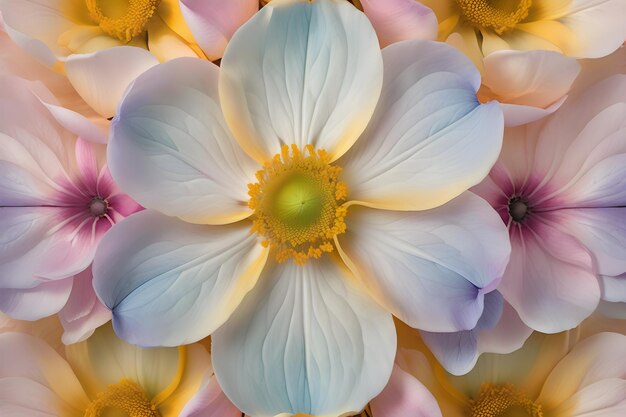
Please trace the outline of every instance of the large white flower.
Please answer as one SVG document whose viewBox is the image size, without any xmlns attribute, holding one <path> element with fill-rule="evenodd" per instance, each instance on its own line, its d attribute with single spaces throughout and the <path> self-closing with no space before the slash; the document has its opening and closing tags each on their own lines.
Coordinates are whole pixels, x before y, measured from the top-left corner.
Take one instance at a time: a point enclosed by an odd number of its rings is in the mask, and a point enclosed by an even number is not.
<svg viewBox="0 0 626 417">
<path fill-rule="evenodd" d="M 481 79 L 471 62 L 449 46 L 429 41 L 397 43 L 380 52 L 375 32 L 364 15 L 347 2 L 330 0 L 308 1 L 274 1 L 233 35 L 219 69 L 212 63 L 184 58 L 156 66 L 139 77 L 127 93 L 114 120 L 108 156 L 111 170 L 122 188 L 148 209 L 115 227 L 101 243 L 94 266 L 94 286 L 101 299 L 112 309 L 115 329 L 125 340 L 144 345 L 178 345 L 212 334 L 214 365 L 223 392 L 245 413 L 259 417 L 302 413 L 332 416 L 358 411 L 385 386 L 391 372 L 396 345 L 391 312 L 412 326 L 431 331 L 473 329 L 482 313 L 484 295 L 496 288 L 510 251 L 504 225 L 485 202 L 465 190 L 485 177 L 500 151 L 503 125 L 501 110 L 496 103 L 480 104 L 475 96 Z"/>
</svg>

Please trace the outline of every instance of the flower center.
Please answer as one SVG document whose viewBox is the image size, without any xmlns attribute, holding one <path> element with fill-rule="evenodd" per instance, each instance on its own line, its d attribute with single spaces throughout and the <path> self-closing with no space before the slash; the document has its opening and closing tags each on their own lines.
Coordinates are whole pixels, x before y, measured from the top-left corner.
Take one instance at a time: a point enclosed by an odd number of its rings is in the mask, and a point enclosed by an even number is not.
<svg viewBox="0 0 626 417">
<path fill-rule="evenodd" d="M 538 404 L 529 399 L 519 390 L 510 384 L 498 385 L 487 383 L 482 385 L 477 399 L 469 401 L 471 405 L 470 417 L 544 417 L 541 405 Z"/>
<path fill-rule="evenodd" d="M 520 197 L 514 197 L 509 200 L 508 208 L 509 214 L 512 220 L 518 223 L 522 222 L 524 218 L 525 218 L 529 211 L 529 207 L 527 201 Z"/>
<path fill-rule="evenodd" d="M 257 183 L 248 185 L 250 198 L 248 205 L 254 210 L 253 230 L 265 238 L 263 244 L 274 250 L 276 258 L 280 263 L 292 258 L 299 265 L 304 265 L 309 258 L 318 258 L 325 252 L 332 252 L 334 248 L 332 241 L 334 236 L 345 232 L 346 228 L 344 221 L 347 208 L 340 206 L 347 196 L 347 186 L 338 179 L 341 167 L 329 165 L 330 158 L 324 150 L 316 150 L 309 144 L 303 152 L 295 145 L 283 146 L 280 154 L 275 155 L 271 162 L 266 163 L 263 169 L 256 173 Z"/>
<path fill-rule="evenodd" d="M 466 20 L 481 28 L 490 29 L 494 30 L 497 34 L 501 34 L 514 28 L 520 22 L 528 16 L 529 10 L 532 4 L 532 0 L 456 0 Z"/>
<path fill-rule="evenodd" d="M 108 202 L 104 199 L 100 197 L 95 197 L 90 200 L 89 206 L 89 210 L 91 214 L 95 217 L 99 217 L 99 218 L 103 217 L 107 214 L 109 206 Z"/>
<path fill-rule="evenodd" d="M 105 33 L 122 41 L 128 42 L 133 38 L 143 33 L 146 25 L 153 15 L 161 0 L 85 0 L 87 8 L 91 17 L 100 27 Z"/>
<path fill-rule="evenodd" d="M 84 417 L 161 417 L 159 412 L 139 385 L 127 379 L 123 379 L 116 384 L 109 385 L 107 389 L 103 392 L 99 393 L 96 399 L 90 403 L 85 412 Z"/>
</svg>

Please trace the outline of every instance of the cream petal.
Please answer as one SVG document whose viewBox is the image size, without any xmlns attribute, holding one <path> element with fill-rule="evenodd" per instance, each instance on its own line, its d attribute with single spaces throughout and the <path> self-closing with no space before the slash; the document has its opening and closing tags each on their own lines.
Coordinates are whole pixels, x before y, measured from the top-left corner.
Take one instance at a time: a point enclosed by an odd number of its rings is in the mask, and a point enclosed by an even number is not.
<svg viewBox="0 0 626 417">
<path fill-rule="evenodd" d="M 561 7 L 550 10 L 551 18 L 557 20 L 566 27 L 572 34 L 572 38 L 564 52 L 569 55 L 581 58 L 598 58 L 609 54 L 618 48 L 626 38 L 626 26 L 624 22 L 626 18 L 626 3 L 620 0 L 573 0 L 568 2 L 561 2 Z"/>
<path fill-rule="evenodd" d="M 64 7 L 65 0 L 0 0 L 0 11 L 8 33 L 15 42 L 46 64 L 51 65 L 56 61 L 55 55 L 59 57 L 67 55 L 70 51 L 58 44 L 58 39 L 63 33 L 76 25 L 65 12 Z"/>
<path fill-rule="evenodd" d="M 374 297 L 397 317 L 413 327 L 434 332 L 450 332 L 473 329 L 482 313 L 484 294 L 494 289 L 503 274 L 510 252 L 509 240 L 505 226 L 496 212 L 482 199 L 470 193 L 465 193 L 442 207 L 423 212 L 406 212 L 388 211 L 350 206 L 347 222 L 347 233 L 337 237 L 342 257 L 357 276 L 361 278 Z"/>
<path fill-rule="evenodd" d="M 183 38 L 169 28 L 163 20 L 159 17 L 154 17 L 150 22 L 148 28 L 148 47 L 150 51 L 159 61 L 163 62 L 182 57 L 190 57 L 197 58 L 198 55 Z"/>
<path fill-rule="evenodd" d="M 313 2 L 302 0 L 270 3 L 237 31 L 230 42 L 221 61 L 220 96 L 226 120 L 238 142 L 253 157 L 260 162 L 267 161 L 280 152 L 282 144 L 295 144 L 302 148 L 308 144 L 324 149 L 335 159 L 347 151 L 366 127 L 377 103 L 382 82 L 382 61 L 375 31 L 365 16 L 349 3 L 325 0 Z"/>
<path fill-rule="evenodd" d="M 244 222 L 223 226 L 192 225 L 175 218 L 166 217 L 150 209 L 133 215 L 114 226 L 101 241 L 93 264 L 94 286 L 97 295 L 113 312 L 113 324 L 118 335 L 127 341 L 145 346 L 175 346 L 196 341 L 210 334 L 227 320 L 246 294 L 255 284 L 268 256 L 268 249 L 262 247 L 257 236 L 249 232 L 251 224 Z"/>
<path fill-rule="evenodd" d="M 537 402 L 543 405 L 546 410 L 550 415 L 561 416 L 619 416 L 619 410 L 623 410 L 626 403 L 626 382 L 623 378 L 626 373 L 626 363 L 623 359 L 623 355 L 626 350 L 626 336 L 618 333 L 600 333 L 589 337 L 577 344 L 569 354 L 558 363 L 545 382 Z M 583 402 L 577 401 L 587 399 Z"/>
<path fill-rule="evenodd" d="M 225 325 L 216 331 L 212 337 L 213 363 L 218 380 L 225 393 L 239 409 L 256 417 L 288 416 L 299 413 L 334 416 L 362 410 L 368 401 L 382 390 L 391 374 L 396 345 L 395 329 L 390 315 L 375 303 L 354 281 L 349 272 L 336 259 L 325 257 L 299 266 L 290 261 L 266 268 L 257 285 Z"/>
<path fill-rule="evenodd" d="M 69 364 L 55 351 L 41 340 L 29 335 L 21 333 L 5 333 L 0 335 L 0 355 L 7 360 L 0 361 L 0 383 L 4 389 L 0 389 L 0 415 L 19 416 L 29 416 L 26 409 L 52 405 L 48 402 L 54 400 L 55 409 L 48 409 L 46 415 L 76 417 L 82 416 L 89 401 L 80 383 Z M 31 394 L 31 403 L 24 403 L 24 389 Z M 40 413 L 33 416 L 42 417 Z M 21 411 L 15 414 L 10 411 Z M 38 398 L 37 394 L 43 395 Z"/>
<path fill-rule="evenodd" d="M 120 187 L 145 207 L 195 223 L 223 224 L 241 220 L 252 213 L 248 205 L 247 184 L 256 182 L 254 173 L 261 167 L 244 153 L 232 138 L 221 113 L 217 86 L 220 69 L 214 64 L 196 59 L 182 58 L 158 66 L 146 72 L 135 81 L 127 93 L 113 122 L 108 157 L 110 170 Z"/>
<path fill-rule="evenodd" d="M 445 203 L 482 180 L 496 160 L 502 144 L 503 117 L 499 105 L 495 102 L 480 105 L 475 95 L 480 83 L 480 75 L 472 63 L 452 47 L 437 42 L 414 40 L 391 45 L 383 50 L 385 77 L 382 95 L 374 117 L 361 138 L 337 164 L 343 167 L 343 179 L 348 185 L 350 199 L 372 207 L 396 210 L 421 210 L 433 208 Z"/>
<path fill-rule="evenodd" d="M 153 348 L 149 349 L 129 344 L 118 338 L 110 325 L 98 328 L 91 337 L 83 342 L 66 346 L 66 357 L 88 394 L 93 398 L 99 393 L 106 390 L 108 385 L 117 383 L 122 379 L 126 378 L 140 385 L 151 399 L 167 388 L 177 376 L 181 352 L 176 348 Z"/>
<path fill-rule="evenodd" d="M 118 104 L 129 84 L 139 75 L 148 69 L 158 64 L 158 60 L 145 49 L 126 46 L 121 46 L 87 54 L 73 54 L 65 61 L 65 70 L 69 80 L 77 91 L 86 102 L 101 115 L 107 118 L 115 115 Z M 124 65 L 120 65 L 123 61 Z"/>
</svg>

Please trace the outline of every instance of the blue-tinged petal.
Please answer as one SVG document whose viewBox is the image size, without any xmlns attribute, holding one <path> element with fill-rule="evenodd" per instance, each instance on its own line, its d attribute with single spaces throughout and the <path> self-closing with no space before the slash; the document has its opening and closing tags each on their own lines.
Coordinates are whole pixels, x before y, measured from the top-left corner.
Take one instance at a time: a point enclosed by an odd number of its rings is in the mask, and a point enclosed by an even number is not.
<svg viewBox="0 0 626 417">
<path fill-rule="evenodd" d="M 357 276 L 361 278 L 374 297 L 395 315 L 412 327 L 435 332 L 450 332 L 474 328 L 483 310 L 483 294 L 494 289 L 503 273 L 510 254 L 510 246 L 507 230 L 497 213 L 482 199 L 468 192 L 439 208 L 420 212 L 386 211 L 355 206 L 351 206 L 346 220 L 347 232 L 337 237 L 343 258 Z"/>
<path fill-rule="evenodd" d="M 108 151 L 108 157 L 111 173 L 122 189 L 145 207 L 195 223 L 220 224 L 235 222 L 249 216 L 247 184 L 255 182 L 254 172 L 261 167 L 247 156 L 232 137 L 221 112 L 217 87 L 219 68 L 212 63 L 190 58 L 182 58 L 154 67 L 141 75 L 127 92 L 112 125 L 112 133 Z"/>
<path fill-rule="evenodd" d="M 225 393 L 240 410 L 256 417 L 269 417 L 302 413 L 309 415 L 337 416 L 360 411 L 386 384 L 391 374 L 396 347 L 396 337 L 391 315 L 378 306 L 355 282 L 349 272 L 335 259 L 327 257 L 298 266 L 290 261 L 267 268 L 257 285 L 223 327 L 217 330 L 212 337 L 213 363 L 218 380 Z"/>
<path fill-rule="evenodd" d="M 482 180 L 496 161 L 502 145 L 503 121 L 502 111 L 497 103 L 480 104 L 475 96 L 480 83 L 480 76 L 473 63 L 449 45 L 428 41 L 413 40 L 393 44 L 383 50 L 384 72 L 383 90 L 375 113 L 365 132 L 355 145 L 338 163 L 344 170 L 344 177 L 350 191 L 350 199 L 373 207 L 400 210 L 420 210 L 432 208 L 443 204 Z"/>
<path fill-rule="evenodd" d="M 262 163 L 279 152 L 283 144 L 296 144 L 301 148 L 307 144 L 327 150 L 334 160 L 346 152 L 364 130 L 373 112 L 380 94 L 383 66 L 376 33 L 367 18 L 351 4 L 343 1 L 327 1 L 292 0 L 269 3 L 236 32 L 227 47 L 221 63 L 220 94 L 225 117 L 237 140 L 250 155 Z"/>
<path fill-rule="evenodd" d="M 480 353 L 478 349 L 478 340 L 481 329 L 493 328 L 501 318 L 503 309 L 503 298 L 496 290 L 485 295 L 484 302 L 484 310 L 474 329 L 457 332 L 446 333 L 420 332 L 425 343 L 433 353 L 438 360 L 447 371 L 455 375 L 462 375 L 470 371 L 473 367 L 478 359 Z"/>
<path fill-rule="evenodd" d="M 223 226 L 194 225 L 148 210 L 133 215 L 112 228 L 100 243 L 93 266 L 94 287 L 99 298 L 113 311 L 113 323 L 117 334 L 128 342 L 146 346 L 174 346 L 193 342 L 208 335 L 225 322 L 244 296 L 254 285 L 265 263 L 268 251 L 259 244 L 257 236 L 249 233 L 250 223 L 244 222 Z"/>
</svg>

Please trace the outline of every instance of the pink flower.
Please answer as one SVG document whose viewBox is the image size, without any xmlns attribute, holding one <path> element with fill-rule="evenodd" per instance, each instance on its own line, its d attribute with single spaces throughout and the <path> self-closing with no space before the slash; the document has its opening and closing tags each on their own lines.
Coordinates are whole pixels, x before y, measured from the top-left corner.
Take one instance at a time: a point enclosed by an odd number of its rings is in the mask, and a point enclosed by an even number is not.
<svg viewBox="0 0 626 417">
<path fill-rule="evenodd" d="M 89 141 L 90 137 L 76 137 L 76 131 L 90 132 L 96 129 L 82 129 L 87 120 L 68 110 L 61 113 L 44 104 L 31 90 L 27 81 L 8 76 L 0 76 L 0 133 L 3 143 L 0 153 L 0 227 L 3 231 L 0 241 L 0 310 L 18 319 L 35 320 L 62 311 L 61 319 L 66 328 L 68 341 L 75 341 L 89 335 L 93 328 L 109 319 L 111 313 L 98 302 L 92 289 L 90 267 L 98 241 L 116 222 L 141 208 L 134 201 L 120 191 L 110 175 L 105 162 L 105 146 Z"/>
<path fill-rule="evenodd" d="M 546 121 L 506 130 L 504 147 L 499 160 L 486 180 L 475 188 L 475 192 L 488 200 L 508 226 L 512 245 L 511 259 L 498 289 L 530 328 L 544 332 L 553 333 L 574 327 L 595 310 L 601 297 L 609 301 L 624 300 L 626 285 L 607 285 L 606 280 L 599 283 L 598 274 L 622 281 L 626 270 L 626 89 L 626 75 L 616 75 L 597 84 L 564 106 Z"/>
</svg>

